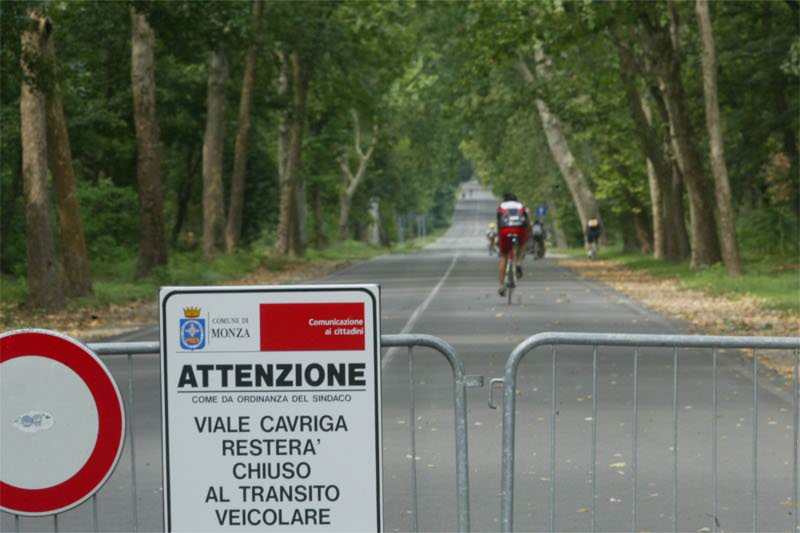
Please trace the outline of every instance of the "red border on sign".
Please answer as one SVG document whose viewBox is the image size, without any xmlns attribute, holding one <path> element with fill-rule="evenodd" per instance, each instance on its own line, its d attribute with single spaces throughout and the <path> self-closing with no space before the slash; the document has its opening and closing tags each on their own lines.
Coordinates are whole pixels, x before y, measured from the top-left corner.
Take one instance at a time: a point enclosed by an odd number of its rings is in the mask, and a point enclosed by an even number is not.
<svg viewBox="0 0 800 533">
<path fill-rule="evenodd" d="M 25 489 L 0 481 L 0 507 L 13 513 L 37 515 L 61 512 L 85 500 L 101 487 L 116 465 L 122 449 L 124 433 L 124 413 L 121 396 L 109 372 L 96 355 L 78 343 L 66 337 L 43 331 L 22 331 L 0 336 L 0 364 L 17 357 L 36 356 L 48 358 L 63 364 L 76 373 L 85 383 L 93 397 L 98 412 L 98 435 L 93 449 L 85 464 L 70 478 L 54 486 L 38 489 Z"/>
</svg>

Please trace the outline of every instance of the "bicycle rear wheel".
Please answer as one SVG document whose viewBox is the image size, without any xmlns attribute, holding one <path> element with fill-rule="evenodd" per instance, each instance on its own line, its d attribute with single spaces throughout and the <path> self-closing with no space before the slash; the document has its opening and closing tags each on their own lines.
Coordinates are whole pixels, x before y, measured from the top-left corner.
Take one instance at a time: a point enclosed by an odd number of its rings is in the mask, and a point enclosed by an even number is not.
<svg viewBox="0 0 800 533">
<path fill-rule="evenodd" d="M 513 253 L 509 255 L 506 267 L 506 278 L 507 298 L 507 302 L 510 306 L 512 302 L 512 296 L 515 286 L 515 266 L 514 257 Z"/>
</svg>

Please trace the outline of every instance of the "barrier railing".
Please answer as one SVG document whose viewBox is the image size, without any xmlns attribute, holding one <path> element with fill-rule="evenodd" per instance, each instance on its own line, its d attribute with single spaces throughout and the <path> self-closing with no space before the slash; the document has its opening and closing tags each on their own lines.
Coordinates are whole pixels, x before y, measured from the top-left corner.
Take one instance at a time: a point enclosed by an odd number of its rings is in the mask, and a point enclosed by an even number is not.
<svg viewBox="0 0 800 533">
<path fill-rule="evenodd" d="M 414 370 L 414 348 L 428 348 L 443 355 L 452 369 L 455 431 L 456 501 L 457 531 L 468 532 L 470 528 L 468 449 L 466 414 L 466 388 L 472 386 L 482 386 L 482 376 L 466 376 L 463 363 L 453 347 L 444 340 L 430 335 L 413 334 L 381 335 L 382 349 L 408 348 L 408 363 L 410 382 L 410 477 L 411 481 L 413 530 L 419 531 L 418 514 L 416 460 L 416 428 Z M 127 356 L 127 393 L 124 398 L 128 425 L 126 441 L 131 483 L 132 530 L 138 532 L 140 528 L 139 505 L 140 489 L 136 474 L 137 466 L 137 454 L 134 440 L 136 421 L 134 414 L 136 385 L 133 366 L 134 356 L 159 354 L 160 342 L 117 342 L 88 344 L 89 348 L 101 356 Z M 103 527 L 99 524 L 97 493 L 91 499 L 78 508 L 91 505 L 92 523 L 90 527 L 95 531 L 108 530 L 108 526 Z M 53 515 L 53 531 L 59 531 L 59 515 Z M 20 532 L 20 515 L 14 515 L 14 529 Z M 80 527 L 84 530 L 89 529 L 89 525 Z M 383 350 L 384 358 L 387 350 Z"/>
<path fill-rule="evenodd" d="M 503 383 L 503 416 L 501 498 L 501 531 L 513 531 L 516 403 L 518 394 L 517 373 L 521 360 L 535 348 L 552 345 L 552 362 L 551 371 L 552 389 L 549 436 L 549 487 L 550 531 L 556 531 L 556 476 L 555 447 L 557 410 L 557 371 L 558 345 L 592 346 L 592 389 L 591 393 L 592 415 L 584 419 L 591 422 L 591 530 L 595 532 L 595 519 L 597 496 L 597 401 L 598 347 L 630 347 L 633 361 L 632 454 L 633 459 L 631 530 L 637 531 L 637 512 L 639 388 L 639 374 L 640 348 L 672 348 L 672 440 L 670 448 L 672 457 L 672 530 L 677 530 L 678 444 L 678 378 L 679 350 L 687 348 L 712 348 L 712 450 L 713 519 L 711 528 L 701 529 L 707 531 L 718 529 L 717 469 L 718 453 L 717 430 L 718 384 L 718 349 L 747 349 L 753 351 L 753 416 L 752 457 L 753 531 L 759 531 L 758 466 L 758 370 L 759 350 L 772 349 L 793 351 L 794 383 L 792 436 L 793 434 L 792 481 L 793 532 L 798 530 L 798 362 L 799 338 L 771 337 L 730 337 L 706 336 L 563 333 L 541 333 L 530 337 L 515 348 L 508 358 L 503 379 L 493 379 L 490 385 L 490 407 L 494 407 L 492 395 L 494 384 Z"/>
</svg>

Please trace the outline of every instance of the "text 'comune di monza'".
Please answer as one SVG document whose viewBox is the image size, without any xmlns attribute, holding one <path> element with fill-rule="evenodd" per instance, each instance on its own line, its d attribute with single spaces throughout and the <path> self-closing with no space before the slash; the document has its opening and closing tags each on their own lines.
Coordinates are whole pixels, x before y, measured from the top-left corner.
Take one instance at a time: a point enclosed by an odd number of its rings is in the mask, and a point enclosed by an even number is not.
<svg viewBox="0 0 800 533">
<path fill-rule="evenodd" d="M 366 385 L 365 371 L 366 363 L 328 363 L 324 364 L 314 363 L 307 364 L 301 363 L 275 364 L 186 364 L 182 366 L 177 388 L 206 388 L 289 387 L 349 387 Z"/>
</svg>

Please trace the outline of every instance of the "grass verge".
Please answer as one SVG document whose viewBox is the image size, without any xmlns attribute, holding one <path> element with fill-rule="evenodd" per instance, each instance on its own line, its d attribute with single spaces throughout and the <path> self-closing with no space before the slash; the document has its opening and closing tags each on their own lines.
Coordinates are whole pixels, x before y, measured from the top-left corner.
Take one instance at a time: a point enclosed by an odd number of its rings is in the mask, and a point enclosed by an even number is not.
<svg viewBox="0 0 800 533">
<path fill-rule="evenodd" d="M 446 231 L 442 228 L 423 239 L 413 239 L 389 248 L 372 246 L 360 241 L 339 241 L 322 250 L 309 250 L 305 256 L 300 258 L 273 256 L 265 249 L 253 248 L 207 260 L 197 251 L 173 251 L 166 266 L 157 268 L 143 278 L 135 278 L 136 256 L 93 262 L 93 277 L 94 295 L 88 297 L 68 298 L 64 309 L 54 312 L 40 312 L 25 307 L 28 291 L 25 279 L 4 277 L 0 282 L 0 330 L 28 327 L 57 327 L 68 329 L 65 323 L 110 322 L 116 321 L 135 322 L 136 318 L 126 318 L 137 313 L 142 304 L 155 302 L 159 287 L 168 285 L 185 286 L 236 284 L 278 284 L 318 277 L 350 263 L 389 253 L 411 253 L 419 251 Z"/>
<path fill-rule="evenodd" d="M 794 315 L 800 316 L 800 265 L 797 258 L 773 257 L 753 257 L 745 255 L 743 259 L 743 266 L 745 273 L 741 276 L 733 276 L 727 273 L 723 265 L 719 264 L 699 270 L 692 270 L 687 262 L 672 263 L 635 253 L 624 253 L 620 247 L 611 246 L 600 251 L 598 258 L 613 261 L 632 269 L 645 272 L 658 278 L 675 279 L 681 287 L 719 296 L 732 296 L 747 295 L 755 297 L 762 301 L 763 308 L 788 312 Z M 585 251 L 577 248 L 559 251 L 571 257 L 585 257 Z"/>
</svg>

